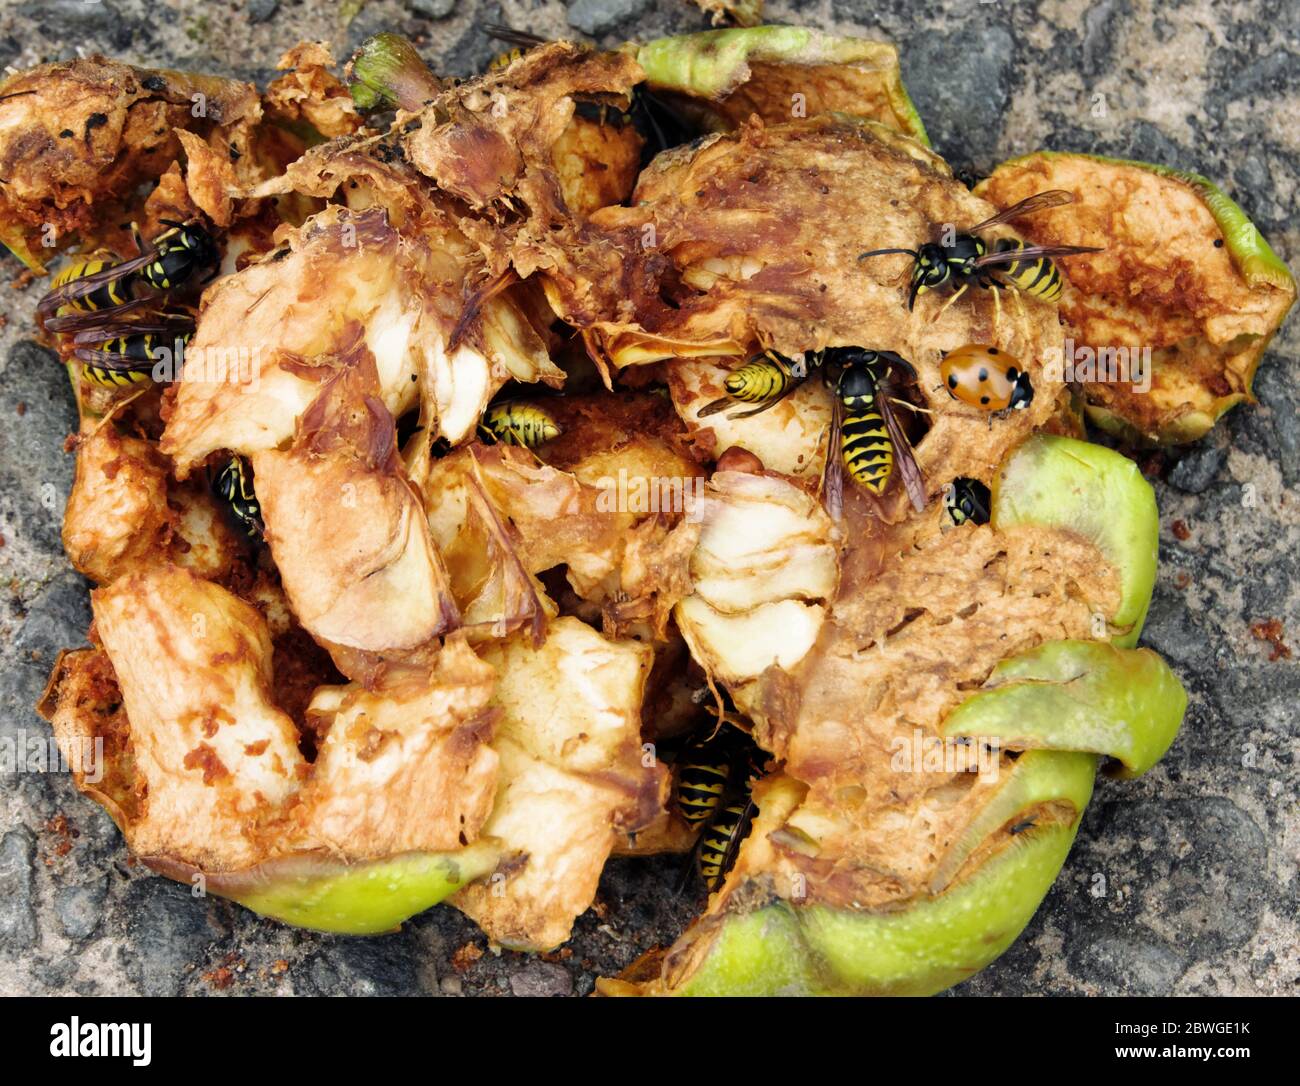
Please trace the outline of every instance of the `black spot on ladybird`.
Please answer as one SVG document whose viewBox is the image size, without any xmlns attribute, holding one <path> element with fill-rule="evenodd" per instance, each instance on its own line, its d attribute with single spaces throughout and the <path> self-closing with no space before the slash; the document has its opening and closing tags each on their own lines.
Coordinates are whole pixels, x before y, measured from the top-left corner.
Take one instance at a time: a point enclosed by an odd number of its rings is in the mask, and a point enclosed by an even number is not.
<svg viewBox="0 0 1300 1086">
<path fill-rule="evenodd" d="M 995 356 L 999 354 L 999 349 L 995 347 L 991 347 L 987 350 L 990 355 Z"/>
<path fill-rule="evenodd" d="M 958 385 L 957 377 L 950 375 L 947 382 L 950 389 L 956 389 Z"/>
<path fill-rule="evenodd" d="M 1009 367 L 1006 372 L 1006 378 L 1010 381 L 1015 381 L 1019 375 L 1017 369 L 1014 367 Z"/>
<path fill-rule="evenodd" d="M 1223 238 L 1219 238 L 1214 240 L 1214 247 L 1218 248 L 1222 248 L 1224 244 Z"/>
<path fill-rule="evenodd" d="M 981 396 L 980 401 L 981 405 L 988 405 L 990 401 L 989 396 Z"/>
<path fill-rule="evenodd" d="M 986 382 L 988 379 L 988 371 L 986 367 L 981 367 L 978 374 L 978 378 L 980 382 Z"/>
</svg>

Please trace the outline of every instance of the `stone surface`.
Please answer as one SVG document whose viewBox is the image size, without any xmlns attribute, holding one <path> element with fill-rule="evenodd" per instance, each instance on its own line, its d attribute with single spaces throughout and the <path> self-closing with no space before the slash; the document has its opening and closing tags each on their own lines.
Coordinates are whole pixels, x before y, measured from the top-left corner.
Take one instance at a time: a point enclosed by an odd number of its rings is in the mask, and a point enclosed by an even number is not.
<svg viewBox="0 0 1300 1086">
<path fill-rule="evenodd" d="M 256 24 L 264 22 L 272 18 L 276 13 L 279 7 L 279 0 L 249 0 L 248 7 L 248 16 L 250 23 Z"/>
<path fill-rule="evenodd" d="M 1144 642 L 1165 653 L 1189 687 L 1190 707 L 1183 731 L 1166 760 L 1138 782 L 1101 781 L 1066 867 L 1026 932 L 1004 957 L 953 994 L 1293 993 L 1299 980 L 1295 841 L 1300 839 L 1296 754 L 1300 659 L 1278 658 L 1250 633 L 1252 624 L 1277 617 L 1292 649 L 1300 621 L 1300 409 L 1300 319 L 1293 318 L 1274 342 L 1257 375 L 1257 406 L 1237 408 L 1197 450 L 1150 460 L 1162 510 L 1161 573 Z M 1199 170 L 1228 188 L 1291 266 L 1300 265 L 1300 221 L 1296 220 L 1300 6 L 1138 0 L 973 4 L 968 0 L 851 0 L 816 6 L 773 0 L 768 19 L 881 38 L 898 45 L 905 78 L 938 149 L 974 177 L 1006 158 L 1044 147 L 1128 156 Z M 0 793 L 0 993 L 402 993 L 439 995 L 590 994 L 596 976 L 618 971 L 650 945 L 671 940 L 702 904 L 694 894 L 677 894 L 681 860 L 613 861 L 602 880 L 597 908 L 580 917 L 566 951 L 547 962 L 489 949 L 477 929 L 451 909 L 433 909 L 391 936 L 352 940 L 293 931 L 145 872 L 128 858 L 108 815 L 75 793 L 66 772 L 7 775 Z M 387 28 L 413 35 L 440 73 L 467 76 L 501 48 L 478 30 L 482 22 L 507 22 L 546 37 L 596 27 L 602 44 L 707 28 L 708 18 L 686 2 L 459 0 L 372 0 L 360 7 L 321 0 L 241 6 L 227 17 L 199 0 L 51 1 L 0 6 L 0 63 L 17 67 L 97 50 L 134 62 L 265 78 L 281 52 L 302 38 L 329 39 L 342 55 L 369 34 Z M 63 371 L 28 340 L 38 286 L 17 290 L 0 288 L 0 537 L 0 738 L 44 739 L 49 731 L 31 710 L 57 649 L 82 642 L 89 617 L 83 584 L 62 558 L 58 529 L 73 465 L 61 445 L 76 421 Z M 17 264 L 5 259 L 0 280 L 16 279 Z"/>
<path fill-rule="evenodd" d="M 432 19 L 442 19 L 451 13 L 455 6 L 455 0 L 411 0 L 411 8 L 419 14 Z"/>
<path fill-rule="evenodd" d="M 649 5 L 649 0 L 576 0 L 568 5 L 567 19 L 569 24 L 585 33 L 598 35 L 642 13 Z"/>
</svg>

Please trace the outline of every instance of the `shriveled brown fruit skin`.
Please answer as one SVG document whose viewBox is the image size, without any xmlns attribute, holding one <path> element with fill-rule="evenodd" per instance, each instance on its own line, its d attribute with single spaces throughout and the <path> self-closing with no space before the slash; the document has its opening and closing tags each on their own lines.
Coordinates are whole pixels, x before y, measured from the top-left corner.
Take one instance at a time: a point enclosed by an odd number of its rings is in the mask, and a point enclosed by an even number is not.
<svg viewBox="0 0 1300 1086">
<path fill-rule="evenodd" d="M 157 565 L 147 572 L 128 574 L 92 594 L 96 628 L 115 670 L 129 724 L 135 776 L 144 799 L 137 818 L 124 828 L 134 852 L 145 857 L 178 855 L 205 869 L 226 870 L 255 863 L 261 852 L 259 827 L 297 788 L 302 761 L 293 724 L 270 700 L 271 642 L 264 619 L 254 608 L 216 585 L 174 567 Z"/>
<path fill-rule="evenodd" d="M 420 497 L 408 479 L 397 449 L 395 422 L 379 396 L 380 386 L 372 355 L 360 345 L 326 381 L 298 421 L 292 446 L 255 452 L 251 461 L 268 543 L 296 617 L 318 642 L 330 649 L 340 670 L 355 679 L 384 664 L 433 658 L 440 648 L 435 639 L 461 625 L 445 566 L 432 539 Z"/>
<path fill-rule="evenodd" d="M 1004 164 L 974 190 L 1002 208 L 1041 191 L 1060 188 L 1074 195 L 1074 203 L 1029 216 L 1016 225 L 1036 244 L 1099 246 L 1104 252 L 1070 257 L 1058 263 L 1065 283 L 1059 306 L 1076 353 L 1067 360 L 1079 371 L 1093 418 L 1104 426 L 1111 420 L 1126 436 L 1148 444 L 1180 443 L 1200 438 L 1224 410 L 1251 398 L 1252 376 L 1269 341 L 1296 297 L 1295 285 L 1283 277 L 1247 279 L 1202 193 L 1186 181 L 1136 164 L 1078 155 L 1039 154 Z M 1108 351 L 1113 365 L 1115 348 L 1124 349 L 1130 366 L 1133 352 L 1150 351 L 1150 391 L 1124 370 L 1116 378 L 1091 380 L 1083 372 L 1088 359 L 1080 350 Z"/>
<path fill-rule="evenodd" d="M 644 759 L 640 736 L 640 705 L 652 654 L 648 647 L 632 641 L 612 642 L 572 616 L 553 622 L 546 643 L 536 648 L 522 635 L 487 647 L 483 657 L 498 670 L 496 704 L 503 714 L 494 745 L 502 760 L 501 786 L 492 815 L 483 829 L 519 855 L 486 882 L 465 887 L 451 900 L 497 942 L 516 949 L 547 950 L 567 939 L 574 919 L 591 904 L 605 860 L 626 833 L 648 826 L 662 810 L 668 781 L 663 766 Z"/>
<path fill-rule="evenodd" d="M 77 444 L 75 476 L 64 515 L 63 544 L 73 567 L 98 584 L 107 584 L 124 572 L 169 560 L 213 580 L 226 576 L 244 548 L 203 480 L 177 481 L 170 476 L 170 464 L 151 441 L 119 432 L 113 424 L 87 420 L 82 426 Z"/>
<path fill-rule="evenodd" d="M 1000 534 L 983 525 L 930 534 L 898 528 L 876 533 L 864 525 L 852 533 L 839 592 L 817 645 L 789 675 L 771 671 L 737 696 L 755 720 L 758 741 L 784 762 L 784 772 L 807 788 L 807 796 L 785 822 L 786 831 L 815 843 L 815 847 L 777 846 L 773 869 L 784 884 L 798 872 L 805 877 L 809 897 L 836 906 L 888 907 L 928 893 L 928 881 L 994 786 L 970 773 L 918 773 L 899 766 L 899 753 L 934 738 L 943 719 L 1001 659 L 1054 639 L 1091 636 L 1095 614 L 1110 614 L 1119 599 L 1113 571 L 1093 546 L 1062 531 L 1029 527 Z"/>
<path fill-rule="evenodd" d="M 49 223 L 54 229 L 53 241 L 60 247 L 76 234 L 96 238 L 97 221 L 109 206 L 124 199 L 137 183 L 159 177 L 181 152 L 176 129 L 194 133 L 200 140 L 219 128 L 227 140 L 244 141 L 261 116 L 259 96 L 251 84 L 181 72 L 138 68 L 95 57 L 44 65 L 13 75 L 0 84 L 0 174 L 6 182 L 0 189 L 0 239 L 37 270 L 52 249 L 42 244 L 42 227 Z"/>
<path fill-rule="evenodd" d="M 345 85 L 332 71 L 336 62 L 327 47 L 321 42 L 301 42 L 282 55 L 276 65 L 277 70 L 286 73 L 268 84 L 264 97 L 264 106 L 268 117 L 280 123 L 308 125 L 323 136 L 331 138 L 356 132 L 364 123 Z"/>
<path fill-rule="evenodd" d="M 615 105 L 625 104 L 643 74 L 634 59 L 622 53 L 598 53 L 571 43 L 557 41 L 530 50 L 512 65 L 446 90 L 404 125 L 398 139 L 402 156 L 447 195 L 461 202 L 469 212 L 459 225 L 480 247 L 488 264 L 485 288 L 512 271 L 523 279 L 545 270 L 543 280 L 552 309 L 571 324 L 581 327 L 608 312 L 628 314 L 654 302 L 654 274 L 638 251 L 639 239 L 590 228 L 584 209 L 613 192 L 589 192 L 586 180 L 575 192 L 565 157 L 580 144 L 576 129 L 571 129 L 575 95 Z M 627 127 L 610 162 L 618 176 L 625 176 L 632 146 Z"/>
<path fill-rule="evenodd" d="M 62 654 L 39 708 L 52 725 L 79 787 L 108 808 L 136 855 L 173 877 L 239 875 L 285 857 L 328 860 L 336 866 L 415 853 L 452 853 L 475 841 L 493 806 L 499 759 L 490 746 L 498 713 L 489 706 L 497 676 L 460 638 L 452 637 L 429 667 L 388 670 L 367 690 L 356 684 L 318 687 L 306 712 L 318 749 L 310 765 L 299 754 L 299 730 L 274 700 L 286 693 L 273 677 L 269 626 L 256 609 L 217 585 L 170 566 L 158 565 L 146 572 L 126 574 L 92 598 L 103 647 Z M 102 757 L 78 758 L 99 741 Z"/>
</svg>

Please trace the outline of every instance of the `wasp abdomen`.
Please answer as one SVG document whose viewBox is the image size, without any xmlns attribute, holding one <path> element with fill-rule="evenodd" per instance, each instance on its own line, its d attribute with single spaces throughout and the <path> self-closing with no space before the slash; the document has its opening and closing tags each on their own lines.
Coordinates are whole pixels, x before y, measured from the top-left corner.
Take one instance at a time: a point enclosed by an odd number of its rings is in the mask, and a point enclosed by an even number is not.
<svg viewBox="0 0 1300 1086">
<path fill-rule="evenodd" d="M 1045 256 L 1024 260 L 1014 260 L 999 268 L 999 274 L 1015 285 L 1021 292 L 1046 301 L 1056 301 L 1062 293 L 1062 279 L 1059 271 L 1051 259 Z M 997 244 L 997 252 L 1011 252 L 1026 248 L 1026 243 L 1016 239 L 1001 239 Z"/>
<path fill-rule="evenodd" d="M 489 407 L 482 418 L 481 429 L 492 441 L 529 448 L 534 448 L 559 436 L 562 430 L 555 418 L 544 409 L 534 404 L 519 402 L 502 402 Z"/>
<path fill-rule="evenodd" d="M 754 807 L 748 799 L 725 806 L 705 830 L 701 840 L 698 855 L 698 870 L 710 893 L 715 892 L 721 885 L 734 863 L 741 843 L 748 835 L 752 827 Z"/>
</svg>

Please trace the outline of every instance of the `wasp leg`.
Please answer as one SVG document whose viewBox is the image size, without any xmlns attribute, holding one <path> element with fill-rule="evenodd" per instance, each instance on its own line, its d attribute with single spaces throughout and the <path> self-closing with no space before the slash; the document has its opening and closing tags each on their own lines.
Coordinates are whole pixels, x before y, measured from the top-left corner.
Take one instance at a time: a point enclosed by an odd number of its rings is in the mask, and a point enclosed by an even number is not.
<svg viewBox="0 0 1300 1086">
<path fill-rule="evenodd" d="M 1017 289 L 1013 294 L 1026 339 L 1025 340 L 1026 344 L 1032 344 L 1032 327 L 1027 309 L 1019 291 Z"/>
<path fill-rule="evenodd" d="M 952 306 L 968 289 L 969 284 L 963 284 L 941 307 L 932 319 L 931 323 L 937 322 L 948 308 Z"/>
<path fill-rule="evenodd" d="M 992 285 L 991 291 L 994 303 L 994 323 L 993 327 L 994 335 L 994 339 L 1001 342 L 1001 324 L 1002 312 L 1001 299 L 1002 288 L 996 285 Z"/>
</svg>

